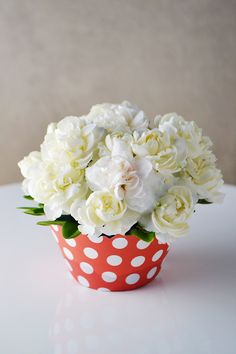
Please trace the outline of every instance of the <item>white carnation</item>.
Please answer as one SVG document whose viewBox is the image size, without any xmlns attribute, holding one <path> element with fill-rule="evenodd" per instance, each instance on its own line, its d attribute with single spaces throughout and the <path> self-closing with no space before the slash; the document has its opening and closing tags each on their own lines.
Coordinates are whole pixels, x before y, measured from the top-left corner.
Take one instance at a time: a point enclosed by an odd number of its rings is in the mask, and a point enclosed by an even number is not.
<svg viewBox="0 0 236 354">
<path fill-rule="evenodd" d="M 144 156 L 152 162 L 155 170 L 164 174 L 171 174 L 175 173 L 179 171 L 185 166 L 187 153 L 185 140 L 181 138 L 177 137 L 173 137 L 169 132 L 161 132 L 157 129 L 153 129 L 151 130 L 147 130 L 140 134 L 134 131 L 134 139 L 131 143 L 133 151 L 137 156 Z"/>
<path fill-rule="evenodd" d="M 199 199 L 204 199 L 210 202 L 222 202 L 223 198 L 223 194 L 218 191 L 223 184 L 222 174 L 220 170 L 216 168 L 215 163 L 215 156 L 209 152 L 204 154 L 193 159 L 189 158 L 187 160 L 187 164 L 182 174 L 181 175 L 184 179 L 185 183 L 191 187 L 193 191 L 197 193 Z"/>
<path fill-rule="evenodd" d="M 148 231 L 157 232 L 158 239 L 167 242 L 186 233 L 188 229 L 188 221 L 193 212 L 194 205 L 200 198 L 210 202 L 217 202 L 223 197 L 219 190 L 223 183 L 221 171 L 216 168 L 216 158 L 210 150 L 212 144 L 210 139 L 202 134 L 202 130 L 193 122 L 188 122 L 175 113 L 156 117 L 153 130 L 149 126 L 149 121 L 142 110 L 128 102 L 117 104 L 106 103 L 93 106 L 89 114 L 81 117 L 69 116 L 56 123 L 49 124 L 46 135 L 39 151 L 34 151 L 18 163 L 24 177 L 23 186 L 24 193 L 32 196 L 36 202 L 44 204 L 45 213 L 48 219 L 53 220 L 64 214 L 71 214 L 78 222 L 80 231 L 91 236 L 125 234 L 137 221 Z"/>
<path fill-rule="evenodd" d="M 178 137 L 185 140 L 188 150 L 188 156 L 193 158 L 198 156 L 208 149 L 212 146 L 211 140 L 207 137 L 202 135 L 202 130 L 197 126 L 195 122 L 192 121 L 188 122 L 184 118 L 180 116 L 175 113 L 170 113 L 163 116 L 157 116 L 155 119 L 155 124 L 158 128 L 160 132 L 166 132 L 175 139 Z"/>
<path fill-rule="evenodd" d="M 80 203 L 75 202 L 71 208 L 71 213 L 74 218 L 80 223 L 79 229 L 83 234 L 87 234 L 91 236 L 100 236 L 103 232 L 107 235 L 124 234 L 137 222 L 139 215 L 138 213 L 128 210 L 127 206 L 124 200 L 117 199 L 115 195 L 108 191 L 96 191 L 91 194 L 83 205 Z"/>
<path fill-rule="evenodd" d="M 102 138 L 104 131 L 93 124 L 85 124 L 84 117 L 69 116 L 65 118 L 58 123 L 49 126 L 47 133 L 41 146 L 42 159 L 44 160 L 57 161 L 58 164 L 67 163 L 69 162 L 74 168 L 85 168 L 92 159 L 95 149 L 98 143 Z"/>
<path fill-rule="evenodd" d="M 49 125 L 44 141 L 41 146 L 41 152 L 34 152 L 20 162 L 19 166 L 23 175 L 26 179 L 23 184 L 24 192 L 31 195 L 36 201 L 44 204 L 44 209 L 47 217 L 53 220 L 61 216 L 62 213 L 69 213 L 72 202 L 76 199 L 80 200 L 86 197 L 87 189 L 87 185 L 84 178 L 84 169 L 88 164 L 92 158 L 98 141 L 102 138 L 103 131 L 92 124 L 85 125 L 83 117 L 67 117 L 55 125 L 55 123 Z"/>
<path fill-rule="evenodd" d="M 103 140 L 98 144 L 99 154 L 98 152 L 99 157 L 108 156 L 124 156 L 125 158 L 132 159 L 133 157 L 131 146 L 133 139 L 133 138 L 132 134 L 128 133 L 119 132 L 115 132 L 115 133 L 108 134 L 106 135 L 104 140 Z"/>
<path fill-rule="evenodd" d="M 98 104 L 92 107 L 90 112 L 87 117 L 87 122 L 93 123 L 98 127 L 104 128 L 109 132 L 119 131 L 124 132 L 131 132 L 135 130 L 141 131 L 145 130 L 148 126 L 149 122 L 143 111 L 142 111 L 136 106 L 126 101 L 125 101 L 120 104 L 109 104 L 111 103 Z"/>
<path fill-rule="evenodd" d="M 74 169 L 68 164 L 64 164 L 60 165 L 51 161 L 44 161 L 39 157 L 41 153 L 37 153 L 37 160 L 35 160 L 36 155 L 31 153 L 29 156 L 24 158 L 19 164 L 22 173 L 26 178 L 23 183 L 23 189 L 25 194 L 30 195 L 38 202 L 44 204 L 44 210 L 48 219 L 53 220 L 59 217 L 64 213 L 69 213 L 72 202 L 76 199 L 82 200 L 81 199 L 85 198 L 87 191 L 87 185 L 84 179 L 84 171 L 81 169 Z"/>
<path fill-rule="evenodd" d="M 160 232 L 163 238 L 165 234 L 175 237 L 183 236 L 187 233 L 189 228 L 188 221 L 193 212 L 195 203 L 192 193 L 190 189 L 184 186 L 172 186 L 168 191 L 158 202 L 152 213 L 151 217 L 154 229 L 157 231 L 157 237 Z"/>
<path fill-rule="evenodd" d="M 129 209 L 142 213 L 152 209 L 156 199 L 160 193 L 162 193 L 163 184 L 160 176 L 153 170 L 151 162 L 144 158 L 130 160 L 118 155 L 111 157 L 107 156 L 100 159 L 93 165 L 86 169 L 86 178 L 90 189 L 94 191 L 105 190 L 113 191 L 117 198 L 125 200 Z"/>
</svg>

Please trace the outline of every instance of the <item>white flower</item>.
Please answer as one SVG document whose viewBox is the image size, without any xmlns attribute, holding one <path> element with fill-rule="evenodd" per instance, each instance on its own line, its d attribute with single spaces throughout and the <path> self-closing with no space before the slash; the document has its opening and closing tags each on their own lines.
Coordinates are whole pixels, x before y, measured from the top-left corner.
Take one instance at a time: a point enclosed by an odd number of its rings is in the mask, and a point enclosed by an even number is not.
<svg viewBox="0 0 236 354">
<path fill-rule="evenodd" d="M 158 233 L 162 233 L 161 234 L 162 241 L 164 239 L 166 234 L 172 236 L 173 238 L 185 235 L 188 231 L 189 228 L 187 223 L 194 210 L 194 206 L 195 202 L 192 193 L 190 189 L 184 186 L 172 186 L 168 191 L 158 202 L 152 213 L 151 218 L 154 229 L 157 233 L 157 237 L 159 237 Z M 167 237 L 168 242 L 170 237 Z"/>
<path fill-rule="evenodd" d="M 34 151 L 18 163 L 24 177 L 23 188 L 25 194 L 31 195 L 36 202 L 43 204 L 47 219 L 54 220 L 64 214 L 70 214 L 80 223 L 79 228 L 83 234 L 96 235 L 104 235 L 124 234 L 138 221 L 147 231 L 157 232 L 159 241 L 167 242 L 186 233 L 188 229 L 187 223 L 196 202 L 201 199 L 211 202 L 219 201 L 222 196 L 219 189 L 223 183 L 221 172 L 216 168 L 215 157 L 210 150 L 212 144 L 209 138 L 202 135 L 202 130 L 193 122 L 188 122 L 175 113 L 156 117 L 153 130 L 149 126 L 149 121 L 142 110 L 128 102 L 117 104 L 106 103 L 93 106 L 89 114 L 81 117 L 69 116 L 56 123 L 51 123 L 48 127 L 46 135 L 39 151 Z"/>
<path fill-rule="evenodd" d="M 50 124 L 48 128 L 47 133 L 41 146 L 42 159 L 45 160 L 56 161 L 60 164 L 69 162 L 74 168 L 85 168 L 91 160 L 93 156 L 94 150 L 101 139 L 103 135 L 103 130 L 97 127 L 93 124 L 85 124 L 85 118 L 81 117 L 70 116 L 65 118 L 56 124 Z"/>
<path fill-rule="evenodd" d="M 80 223 L 79 229 L 83 234 L 87 234 L 91 236 L 99 236 L 103 233 L 107 235 L 124 234 L 131 228 L 133 224 L 137 222 L 139 214 L 128 210 L 125 201 L 117 199 L 115 195 L 107 191 L 97 191 L 92 193 L 84 204 L 84 205 L 75 202 L 71 208 L 71 213 L 74 218 Z"/>
<path fill-rule="evenodd" d="M 21 172 L 24 177 L 29 179 L 34 178 L 36 178 L 40 170 L 42 160 L 41 157 L 41 153 L 38 151 L 33 151 L 27 156 L 22 159 L 18 164 L 18 165 L 20 168 Z M 27 193 L 27 192 L 28 191 L 24 192 Z"/>
<path fill-rule="evenodd" d="M 152 161 L 154 168 L 159 172 L 166 174 L 171 174 L 175 173 L 179 171 L 185 166 L 186 162 L 186 154 L 187 156 L 186 144 L 183 138 L 175 137 L 167 132 L 161 132 L 156 129 L 148 130 L 140 134 L 134 131 L 134 139 L 131 143 L 133 151 L 137 156 L 143 156 Z"/>
<path fill-rule="evenodd" d="M 49 125 L 43 144 L 41 146 L 41 152 L 34 152 L 20 162 L 19 166 L 24 177 L 26 178 L 23 184 L 24 193 L 31 195 L 37 202 L 43 203 L 45 212 L 48 219 L 55 219 L 61 216 L 62 213 L 68 213 L 71 205 L 75 199 L 81 200 L 86 197 L 88 189 L 84 177 L 84 169 L 88 164 L 92 158 L 98 142 L 102 137 L 104 131 L 91 124 L 85 125 L 83 117 L 66 117 L 57 124 L 53 123 Z"/>
<path fill-rule="evenodd" d="M 23 190 L 26 195 L 31 195 L 34 199 L 36 201 L 44 204 L 44 210 L 48 219 L 53 220 L 61 216 L 62 213 L 69 213 L 72 202 L 76 199 L 81 200 L 86 196 L 87 190 L 87 186 L 84 179 L 84 171 L 81 169 L 74 169 L 68 164 L 60 165 L 51 161 L 42 161 L 40 152 L 34 152 L 19 162 L 19 166 L 24 177 L 26 177 L 23 183 Z"/>
<path fill-rule="evenodd" d="M 199 199 L 204 199 L 210 202 L 215 202 L 215 203 L 223 201 L 223 194 L 218 191 L 223 184 L 222 174 L 220 170 L 216 168 L 215 163 L 216 158 L 212 153 L 208 152 L 194 159 L 188 158 L 187 160 L 187 164 L 181 176 L 184 178 L 185 184 L 188 184 L 197 194 Z"/>
<path fill-rule="evenodd" d="M 92 107 L 90 112 L 87 116 L 87 122 L 94 123 L 98 127 L 104 128 L 110 132 L 120 132 L 118 131 L 126 132 L 130 132 L 134 130 L 143 131 L 148 127 L 149 122 L 143 111 L 142 111 L 136 106 L 126 101 L 125 101 L 120 104 L 111 104 L 109 103 L 99 104 Z"/>
<path fill-rule="evenodd" d="M 100 159 L 93 165 L 86 169 L 86 178 L 90 189 L 94 191 L 105 190 L 113 191 L 117 198 L 121 200 L 124 199 L 130 209 L 142 213 L 152 209 L 158 194 L 162 191 L 162 183 L 161 179 L 155 171 L 153 171 L 151 162 L 144 158 L 130 160 L 118 155 L 118 156 L 111 157 L 107 156 Z"/>
<path fill-rule="evenodd" d="M 212 146 L 211 140 L 207 137 L 202 135 L 202 130 L 197 126 L 195 122 L 191 121 L 190 122 L 186 121 L 183 117 L 179 116 L 175 113 L 170 113 L 163 116 L 157 116 L 155 119 L 155 124 L 158 128 L 160 132 L 167 132 L 168 134 L 176 139 L 178 137 L 185 140 L 188 150 L 188 155 L 193 158 L 198 156 L 208 149 Z"/>
<path fill-rule="evenodd" d="M 124 157 L 129 159 L 129 160 L 133 158 L 133 152 L 132 154 L 131 144 L 133 140 L 133 136 L 130 133 L 116 132 L 115 133 L 107 134 L 104 140 L 99 143 L 98 145 L 99 153 L 98 152 L 99 157 L 108 156 L 124 156 Z"/>
</svg>

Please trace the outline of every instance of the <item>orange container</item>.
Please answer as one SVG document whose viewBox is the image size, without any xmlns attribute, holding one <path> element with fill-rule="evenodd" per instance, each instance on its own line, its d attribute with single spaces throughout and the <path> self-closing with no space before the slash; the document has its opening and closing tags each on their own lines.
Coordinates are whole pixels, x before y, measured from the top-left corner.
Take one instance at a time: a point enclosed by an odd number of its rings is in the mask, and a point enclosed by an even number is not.
<svg viewBox="0 0 236 354">
<path fill-rule="evenodd" d="M 61 226 L 52 225 L 51 230 L 57 241 L 68 266 L 69 270 L 74 278 L 83 286 L 103 291 L 118 291 L 131 290 L 145 285 L 154 279 L 160 271 L 162 263 L 168 252 L 168 244 L 160 244 L 156 238 L 150 243 L 141 240 L 135 236 L 126 236 L 118 234 L 112 237 L 101 236 L 98 238 L 92 238 L 86 235 L 81 235 L 73 239 L 63 239 Z"/>
</svg>

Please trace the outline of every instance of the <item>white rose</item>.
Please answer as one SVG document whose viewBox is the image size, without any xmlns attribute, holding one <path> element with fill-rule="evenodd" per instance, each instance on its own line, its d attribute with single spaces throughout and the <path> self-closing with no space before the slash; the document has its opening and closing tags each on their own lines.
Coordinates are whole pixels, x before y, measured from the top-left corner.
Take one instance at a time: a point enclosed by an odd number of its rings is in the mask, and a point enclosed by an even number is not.
<svg viewBox="0 0 236 354">
<path fill-rule="evenodd" d="M 91 194 L 87 200 L 83 205 L 77 202 L 74 203 L 71 208 L 71 215 L 82 225 L 79 225 L 79 229 L 83 234 L 87 234 L 91 236 L 99 236 L 103 233 L 107 235 L 121 234 L 125 234 L 138 220 L 139 214 L 128 210 L 125 201 L 117 199 L 115 195 L 107 191 L 96 191 Z"/>
<path fill-rule="evenodd" d="M 111 104 L 109 103 L 99 104 L 92 107 L 90 112 L 87 116 L 87 122 L 93 123 L 99 127 L 104 128 L 110 132 L 116 132 L 120 131 L 125 132 L 130 132 L 134 130 L 143 130 L 148 127 L 149 122 L 143 111 L 139 110 L 139 108 L 126 101 L 125 101 L 120 104 Z"/>
<path fill-rule="evenodd" d="M 161 132 L 156 129 L 148 130 L 140 134 L 134 131 L 134 139 L 132 143 L 131 143 L 133 151 L 137 156 L 144 156 L 148 159 L 153 162 L 153 167 L 159 172 L 165 174 L 172 174 L 177 172 L 181 170 L 186 163 L 186 154 L 187 156 L 186 145 L 184 139 L 174 137 L 167 132 Z"/>
<path fill-rule="evenodd" d="M 158 233 L 162 233 L 162 239 L 165 234 L 172 236 L 173 238 L 185 235 L 188 231 L 189 227 L 187 223 L 194 210 L 194 201 L 192 193 L 190 189 L 184 186 L 172 186 L 168 191 L 158 202 L 155 208 L 152 213 L 152 222 L 158 238 Z"/>
<path fill-rule="evenodd" d="M 163 116 L 157 116 L 155 119 L 155 124 L 161 132 L 167 132 L 170 136 L 174 137 L 178 137 L 185 140 L 188 150 L 188 155 L 193 158 L 198 156 L 208 149 L 212 146 L 211 140 L 207 137 L 202 135 L 202 130 L 197 126 L 195 122 L 192 121 L 188 122 L 184 118 L 180 116 L 175 113 L 170 113 Z"/>
<path fill-rule="evenodd" d="M 194 159 L 188 158 L 187 160 L 187 164 L 184 170 L 181 174 L 185 181 L 197 194 L 199 199 L 204 199 L 210 202 L 222 202 L 223 198 L 223 194 L 218 191 L 223 184 L 222 174 L 220 170 L 216 168 L 215 163 L 216 158 L 212 153 L 208 152 Z"/>
</svg>

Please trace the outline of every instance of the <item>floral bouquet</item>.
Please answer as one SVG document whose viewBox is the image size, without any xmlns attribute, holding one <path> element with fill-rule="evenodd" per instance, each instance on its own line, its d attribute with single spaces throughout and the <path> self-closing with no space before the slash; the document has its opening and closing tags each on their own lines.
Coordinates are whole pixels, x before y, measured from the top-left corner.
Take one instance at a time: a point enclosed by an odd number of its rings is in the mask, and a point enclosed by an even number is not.
<svg viewBox="0 0 236 354">
<path fill-rule="evenodd" d="M 48 126 L 47 132 L 39 151 L 32 152 L 18 163 L 24 178 L 23 189 L 26 199 L 33 199 L 39 206 L 22 207 L 25 213 L 38 216 L 45 214 L 47 220 L 38 222 L 39 225 L 50 225 L 66 259 L 71 273 L 82 285 L 103 290 L 120 290 L 131 289 L 145 284 L 154 278 L 158 273 L 170 243 L 188 232 L 188 221 L 195 209 L 197 203 L 207 204 L 222 201 L 222 195 L 219 190 L 223 183 L 221 171 L 216 168 L 216 158 L 212 151 L 212 142 L 193 121 L 189 122 L 174 113 L 156 117 L 152 128 L 145 113 L 127 101 L 120 104 L 101 104 L 93 106 L 88 114 L 80 117 L 70 116 Z"/>
</svg>

